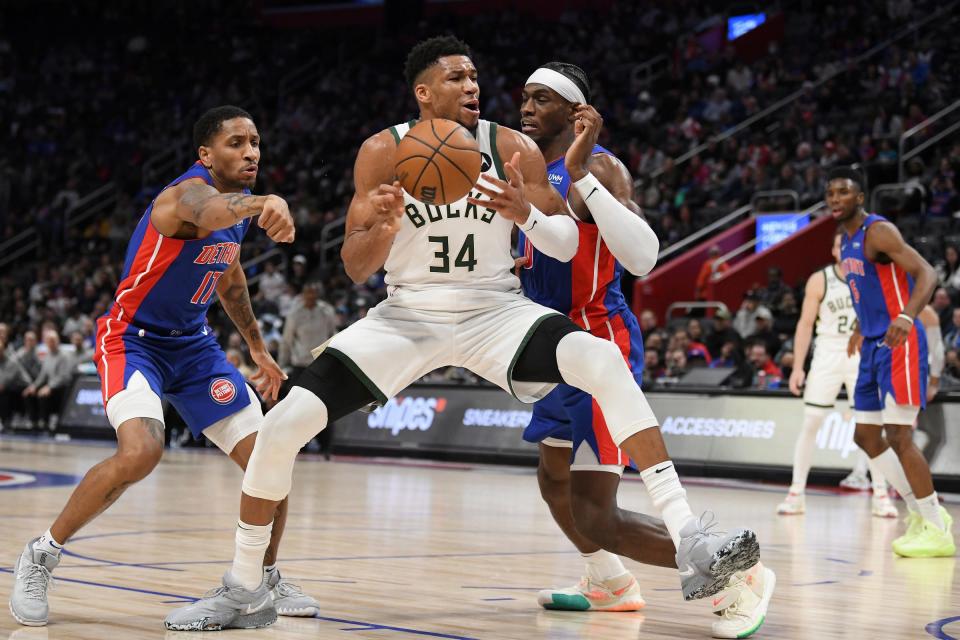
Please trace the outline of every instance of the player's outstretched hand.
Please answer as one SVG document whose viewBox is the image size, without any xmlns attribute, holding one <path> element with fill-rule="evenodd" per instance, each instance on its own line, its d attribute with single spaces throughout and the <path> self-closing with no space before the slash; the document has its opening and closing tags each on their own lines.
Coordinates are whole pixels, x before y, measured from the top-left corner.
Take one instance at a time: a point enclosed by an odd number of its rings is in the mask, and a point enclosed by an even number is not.
<svg viewBox="0 0 960 640">
<path fill-rule="evenodd" d="M 259 216 L 258 224 L 274 242 L 288 243 L 293 241 L 295 236 L 295 229 L 293 219 L 289 211 L 288 204 L 284 199 L 274 195 L 269 195 Z"/>
<path fill-rule="evenodd" d="M 526 222 L 531 210 L 530 205 L 524 194 L 524 182 L 522 173 L 520 169 L 520 153 L 516 151 L 510 161 L 504 164 L 504 170 L 507 178 L 506 182 L 482 173 L 476 186 L 477 190 L 491 199 L 483 200 L 471 197 L 467 199 L 470 204 L 494 210 L 505 219 L 511 220 L 518 224 L 522 224 Z"/>
<path fill-rule="evenodd" d="M 789 389 L 792 394 L 796 396 L 800 396 L 805 382 L 805 373 L 802 367 L 795 367 L 792 371 L 789 380 Z"/>
<path fill-rule="evenodd" d="M 399 181 L 394 181 L 393 184 L 381 184 L 370 197 L 374 212 L 379 219 L 382 230 L 395 234 L 400 230 L 400 221 L 404 213 L 404 205 L 403 190 Z"/>
<path fill-rule="evenodd" d="M 579 104 L 574 107 L 575 125 L 575 139 L 565 154 L 564 164 L 573 182 L 580 180 L 588 173 L 588 163 L 594 147 L 597 143 L 603 123 L 602 117 L 593 106 L 583 104 Z"/>
<path fill-rule="evenodd" d="M 250 381 L 255 387 L 259 394 L 265 399 L 276 401 L 281 384 L 287 377 L 273 358 L 267 351 L 251 351 L 251 358 L 258 367 L 257 371 L 250 377 Z"/>
<path fill-rule="evenodd" d="M 897 317 L 891 322 L 885 335 L 884 342 L 889 348 L 893 349 L 903 345 L 906 341 L 914 325 L 903 317 Z"/>
</svg>

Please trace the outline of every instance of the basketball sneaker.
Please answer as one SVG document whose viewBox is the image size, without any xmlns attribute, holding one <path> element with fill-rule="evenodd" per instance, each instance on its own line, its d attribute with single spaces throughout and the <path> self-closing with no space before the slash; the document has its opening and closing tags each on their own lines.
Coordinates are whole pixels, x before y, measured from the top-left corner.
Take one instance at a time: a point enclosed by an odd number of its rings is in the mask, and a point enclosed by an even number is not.
<svg viewBox="0 0 960 640">
<path fill-rule="evenodd" d="M 645 606 L 638 583 L 630 572 L 604 581 L 596 581 L 587 576 L 582 577 L 579 584 L 563 589 L 551 589 L 539 591 L 537 598 L 538 602 L 544 609 L 556 610 L 595 611 L 615 611 L 619 612 L 636 611 Z"/>
<path fill-rule="evenodd" d="M 33 549 L 34 539 L 28 543 L 18 559 L 15 569 L 15 581 L 9 602 L 9 608 L 14 618 L 21 624 L 27 626 L 43 626 L 47 624 L 49 611 L 47 596 L 48 589 L 52 586 L 52 571 L 60 562 L 59 556 L 45 551 Z"/>
<path fill-rule="evenodd" d="M 885 518 L 897 518 L 899 513 L 896 507 L 890 499 L 889 495 L 883 494 L 874 494 L 872 498 L 872 515 L 876 517 Z"/>
<path fill-rule="evenodd" d="M 680 531 L 680 538 L 676 559 L 684 600 L 691 600 L 712 596 L 726 588 L 731 575 L 754 566 L 759 560 L 759 545 L 755 534 L 752 530 L 738 529 L 729 533 L 712 530 L 717 526 L 714 514 L 708 510 L 697 519 L 691 519 Z"/>
<path fill-rule="evenodd" d="M 952 518 L 944 508 L 940 507 L 943 520 L 945 524 L 945 529 L 941 529 L 928 520 L 922 519 L 914 535 L 893 548 L 899 556 L 915 558 L 948 557 L 954 556 L 956 552 L 955 542 L 952 533 Z"/>
<path fill-rule="evenodd" d="M 870 489 L 872 487 L 872 483 L 866 474 L 861 472 L 857 469 L 854 469 L 850 474 L 840 481 L 839 486 L 848 489 L 857 491 Z"/>
<path fill-rule="evenodd" d="M 714 613 L 722 619 L 712 624 L 712 635 L 716 638 L 745 638 L 755 633 L 763 623 L 776 583 L 776 577 L 773 571 L 759 563 L 747 571 L 735 573 L 730 579 L 729 590 L 712 601 Z"/>
<path fill-rule="evenodd" d="M 167 629 L 185 631 L 213 631 L 229 629 L 243 629 L 264 627 L 274 623 L 278 617 L 268 585 L 264 581 L 254 590 L 248 590 L 236 581 L 229 571 L 223 575 L 223 585 L 207 592 L 203 598 L 191 604 L 174 610 L 166 618 L 164 624 Z"/>
<path fill-rule="evenodd" d="M 799 515 L 805 513 L 805 495 L 802 493 L 788 492 L 786 499 L 777 506 L 777 513 L 781 515 Z"/>
<path fill-rule="evenodd" d="M 906 542 L 913 538 L 918 532 L 923 522 L 923 518 L 917 512 L 909 511 L 907 517 L 903 520 L 907 526 L 905 533 L 901 536 L 893 540 L 892 545 L 894 551 L 899 554 L 898 548 Z"/>
<path fill-rule="evenodd" d="M 279 570 L 274 570 L 265 573 L 264 579 L 268 588 L 278 615 L 297 617 L 312 617 L 320 613 L 319 602 L 312 597 L 303 593 L 302 588 L 281 578 Z"/>
</svg>

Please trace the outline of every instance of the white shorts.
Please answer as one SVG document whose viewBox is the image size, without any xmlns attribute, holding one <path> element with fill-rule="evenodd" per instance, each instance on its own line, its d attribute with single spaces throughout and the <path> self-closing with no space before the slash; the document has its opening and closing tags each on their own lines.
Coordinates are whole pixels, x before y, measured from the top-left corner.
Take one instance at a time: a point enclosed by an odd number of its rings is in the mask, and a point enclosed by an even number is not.
<svg viewBox="0 0 960 640">
<path fill-rule="evenodd" d="M 833 408 L 841 387 L 845 386 L 851 406 L 858 375 L 860 359 L 859 355 L 848 357 L 845 350 L 831 350 L 820 348 L 815 351 L 810 370 L 807 377 L 803 397 L 804 403 L 811 406 L 825 408 Z"/>
<path fill-rule="evenodd" d="M 341 360 L 367 387 L 380 404 L 429 372 L 444 366 L 464 367 L 507 391 L 522 402 L 531 403 L 543 397 L 555 387 L 555 383 L 519 382 L 512 380 L 513 367 L 534 331 L 545 318 L 562 314 L 531 301 L 519 293 L 446 288 L 421 291 L 398 290 L 371 310 L 366 317 L 351 325 L 313 352 L 315 356 L 324 351 Z"/>
</svg>

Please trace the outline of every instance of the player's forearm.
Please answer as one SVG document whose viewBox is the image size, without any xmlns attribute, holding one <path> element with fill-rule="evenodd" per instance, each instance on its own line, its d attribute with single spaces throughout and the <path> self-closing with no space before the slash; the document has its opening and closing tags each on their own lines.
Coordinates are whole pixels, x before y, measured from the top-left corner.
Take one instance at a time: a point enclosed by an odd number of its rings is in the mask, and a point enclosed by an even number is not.
<svg viewBox="0 0 960 640">
<path fill-rule="evenodd" d="M 256 318 L 254 314 L 245 277 L 239 278 L 230 278 L 225 284 L 222 276 L 220 285 L 217 289 L 219 298 L 224 309 L 243 338 L 251 352 L 256 351 L 266 351 L 266 347 Z"/>
<path fill-rule="evenodd" d="M 917 318 L 920 312 L 931 298 L 938 282 L 936 273 L 934 269 L 925 263 L 919 273 L 914 275 L 915 279 L 915 284 L 913 292 L 908 302 L 905 306 L 903 312 L 911 318 Z"/>
<path fill-rule="evenodd" d="M 362 283 L 383 267 L 391 249 L 395 235 L 382 229 L 381 225 L 376 225 L 368 229 L 355 230 L 349 234 L 345 240 L 341 250 L 341 256 L 346 273 L 354 283 Z"/>
<path fill-rule="evenodd" d="M 270 196 L 259 196 L 237 193 L 208 194 L 197 191 L 188 191 L 181 197 L 180 205 L 188 211 L 192 222 L 198 227 L 209 230 L 216 230 L 228 228 L 247 218 L 260 214 Z"/>
<path fill-rule="evenodd" d="M 797 365 L 802 367 L 806 359 L 811 341 L 812 335 L 812 327 L 802 325 L 798 325 L 794 338 L 794 361 Z"/>
<path fill-rule="evenodd" d="M 547 216 L 531 204 L 529 217 L 522 223 L 517 220 L 518 227 L 522 230 L 533 246 L 542 253 L 562 262 L 568 262 L 575 256 L 579 245 L 579 233 L 574 220 L 565 214 L 560 214 Z"/>
<path fill-rule="evenodd" d="M 574 185 L 590 212 L 608 248 L 627 270 L 638 276 L 647 275 L 655 266 L 659 251 L 659 240 L 646 221 L 618 201 L 596 177 L 589 173 Z"/>
</svg>

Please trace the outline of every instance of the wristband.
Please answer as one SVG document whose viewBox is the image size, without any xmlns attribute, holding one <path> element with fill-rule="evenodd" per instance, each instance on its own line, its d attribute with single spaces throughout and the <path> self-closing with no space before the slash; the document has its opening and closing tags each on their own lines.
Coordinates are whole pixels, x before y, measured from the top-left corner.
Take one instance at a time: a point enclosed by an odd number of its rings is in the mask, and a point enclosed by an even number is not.
<svg viewBox="0 0 960 640">
<path fill-rule="evenodd" d="M 522 225 L 517 225 L 521 230 L 525 232 L 532 230 L 535 225 L 542 219 L 546 217 L 543 213 L 536 208 L 531 202 L 530 204 L 530 212 L 527 221 Z"/>
<path fill-rule="evenodd" d="M 899 318 L 897 319 L 902 318 L 906 320 L 912 325 L 914 324 L 914 319 L 905 313 L 901 313 L 896 317 Z"/>
</svg>

